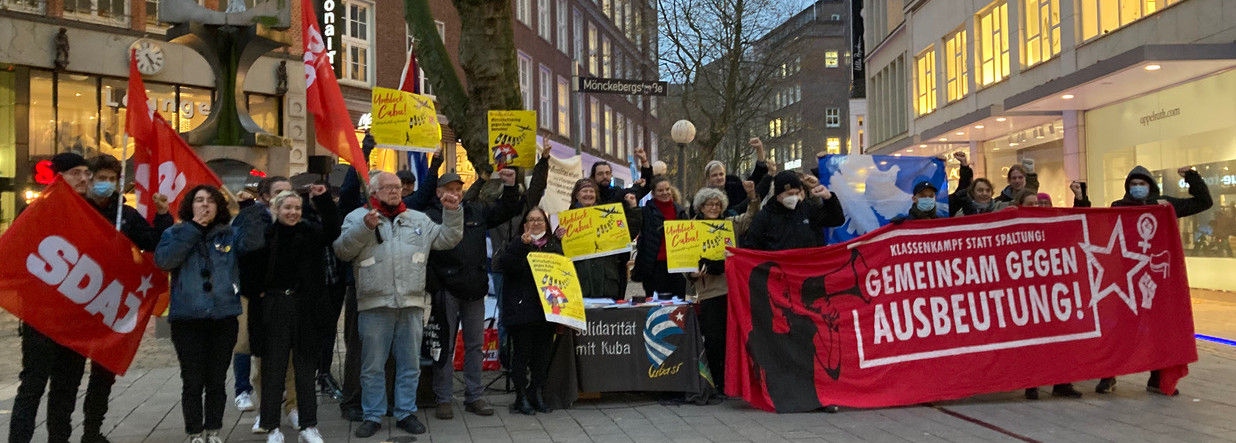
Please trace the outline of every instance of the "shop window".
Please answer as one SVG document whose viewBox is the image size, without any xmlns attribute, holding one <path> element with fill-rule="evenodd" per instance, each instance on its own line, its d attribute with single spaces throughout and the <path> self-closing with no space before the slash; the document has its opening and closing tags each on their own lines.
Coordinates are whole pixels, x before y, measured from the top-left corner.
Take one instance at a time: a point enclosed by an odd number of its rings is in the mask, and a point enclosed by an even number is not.
<svg viewBox="0 0 1236 443">
<path fill-rule="evenodd" d="M 1060 53 L 1060 31 L 1059 0 L 1024 0 L 1024 28 L 1025 42 L 1024 51 L 1025 67 L 1033 66 L 1046 60 Z"/>
<path fill-rule="evenodd" d="M 1079 17 L 1082 30 L 1083 40 L 1089 40 L 1115 30 L 1184 0 L 1079 0 L 1080 12 Z"/>
<path fill-rule="evenodd" d="M 52 73 L 41 71 L 30 71 L 30 116 L 29 123 L 30 153 L 31 157 L 45 157 L 49 158 L 57 152 L 55 147 L 57 127 L 55 119 L 54 98 L 52 94 L 54 79 Z"/>
<path fill-rule="evenodd" d="M 59 76 L 56 107 L 57 107 L 59 128 L 57 135 L 57 152 L 76 152 L 88 158 L 98 154 L 98 79 L 90 76 L 65 74 Z"/>
<path fill-rule="evenodd" d="M 558 75 L 557 80 L 557 111 L 558 133 L 564 136 L 570 137 L 570 113 L 569 109 L 570 95 L 570 87 L 567 79 Z"/>
<path fill-rule="evenodd" d="M 282 119 L 281 110 L 281 98 L 274 96 L 270 96 L 259 94 L 248 94 L 247 101 L 250 117 L 266 132 L 277 135 L 282 135 L 281 124 Z"/>
<path fill-rule="evenodd" d="M 343 79 L 363 83 L 367 85 L 371 83 L 370 72 L 372 63 L 371 44 L 371 36 L 372 4 L 353 0 L 349 0 L 345 5 L 344 30 L 342 37 L 342 43 L 344 56 Z"/>
<path fill-rule="evenodd" d="M 0 3 L 3 3 L 5 9 L 9 9 L 41 14 L 45 13 L 45 8 L 46 0 L 4 0 Z"/>
<path fill-rule="evenodd" d="M 176 110 L 179 117 L 177 127 L 180 132 L 189 132 L 202 124 L 209 117 L 213 94 L 213 90 L 181 86 L 180 88 L 178 105 Z"/>
<path fill-rule="evenodd" d="M 977 44 L 979 75 L 978 79 L 981 86 L 991 85 L 1009 76 L 1009 54 L 1007 30 L 1007 5 L 1004 1 L 1000 1 L 979 14 L 976 20 Z"/>
<path fill-rule="evenodd" d="M 946 74 L 946 97 L 950 103 L 968 94 L 968 67 L 967 32 L 964 28 L 946 37 L 944 58 Z"/>
<path fill-rule="evenodd" d="M 17 171 L 16 132 L 17 111 L 16 102 L 16 75 L 12 72 L 0 71 L 0 181 L 10 181 L 14 179 Z M 0 189 L 0 232 L 4 231 L 16 216 L 16 194 L 8 189 Z"/>
<path fill-rule="evenodd" d="M 934 47 L 929 47 L 918 56 L 915 60 L 915 108 L 918 116 L 924 115 L 934 111 L 937 105 L 935 90 L 936 81 L 935 76 L 935 54 Z"/>
</svg>

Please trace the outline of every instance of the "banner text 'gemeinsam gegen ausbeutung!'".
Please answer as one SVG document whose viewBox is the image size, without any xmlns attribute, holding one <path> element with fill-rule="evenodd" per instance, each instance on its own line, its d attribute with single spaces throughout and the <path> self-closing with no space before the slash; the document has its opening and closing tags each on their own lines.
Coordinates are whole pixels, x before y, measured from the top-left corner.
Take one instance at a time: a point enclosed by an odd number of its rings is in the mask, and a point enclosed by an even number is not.
<svg viewBox="0 0 1236 443">
<path fill-rule="evenodd" d="M 726 387 L 759 407 L 781 411 L 808 410 L 830 404 L 866 407 L 900 405 L 1166 368 L 1165 382 L 1173 385 L 1196 356 L 1184 262 L 1175 218 L 1169 207 L 1147 207 L 1127 209 L 1020 209 L 983 216 L 915 222 L 883 228 L 849 243 L 810 250 L 764 252 L 735 249 L 726 270 L 731 290 L 731 313 L 751 312 L 731 323 L 729 367 Z M 814 393 L 801 389 L 804 384 L 817 386 Z"/>
</svg>

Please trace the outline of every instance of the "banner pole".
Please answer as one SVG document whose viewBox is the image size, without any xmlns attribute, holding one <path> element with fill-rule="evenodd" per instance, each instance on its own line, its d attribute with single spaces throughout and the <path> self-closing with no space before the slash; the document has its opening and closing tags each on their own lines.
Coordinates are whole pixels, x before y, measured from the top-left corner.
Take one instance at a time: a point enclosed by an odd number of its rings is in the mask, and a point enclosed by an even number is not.
<svg viewBox="0 0 1236 443">
<path fill-rule="evenodd" d="M 117 190 L 117 200 L 118 206 L 115 220 L 115 224 L 117 231 L 121 230 L 122 217 L 124 204 L 123 199 L 123 191 L 126 179 L 126 174 L 127 146 L 129 135 L 126 130 L 122 137 L 122 155 L 120 160 L 121 168 Z"/>
</svg>

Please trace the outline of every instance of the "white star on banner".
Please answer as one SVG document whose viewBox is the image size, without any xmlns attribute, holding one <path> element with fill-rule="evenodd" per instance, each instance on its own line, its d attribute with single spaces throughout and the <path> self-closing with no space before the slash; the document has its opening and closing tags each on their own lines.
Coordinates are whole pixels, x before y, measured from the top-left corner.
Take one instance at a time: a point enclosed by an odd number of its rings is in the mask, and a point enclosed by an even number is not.
<svg viewBox="0 0 1236 443">
<path fill-rule="evenodd" d="M 1150 260 L 1149 256 L 1128 249 L 1123 231 L 1122 220 L 1118 218 L 1107 245 L 1102 247 L 1086 243 L 1079 243 L 1079 247 L 1085 252 L 1090 276 L 1091 296 L 1091 306 L 1095 306 L 1100 301 L 1113 293 L 1121 298 L 1134 314 L 1138 314 L 1134 288 L 1133 276 L 1148 264 Z M 1112 255 L 1118 239 L 1122 258 L 1136 260 L 1137 264 L 1128 270 L 1125 275 L 1125 282 L 1127 286 L 1123 286 L 1118 282 L 1113 282 L 1103 287 L 1106 272 L 1095 254 Z"/>
<path fill-rule="evenodd" d="M 148 275 L 142 277 L 139 287 L 136 291 L 142 293 L 142 297 L 146 299 L 148 290 L 152 289 L 153 285 L 151 283 L 152 276 Z"/>
</svg>

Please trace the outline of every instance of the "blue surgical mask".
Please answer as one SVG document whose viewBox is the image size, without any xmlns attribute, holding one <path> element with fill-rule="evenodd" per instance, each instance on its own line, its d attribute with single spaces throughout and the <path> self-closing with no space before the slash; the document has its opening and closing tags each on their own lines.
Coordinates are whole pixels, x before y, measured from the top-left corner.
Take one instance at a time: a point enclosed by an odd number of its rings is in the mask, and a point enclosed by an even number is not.
<svg viewBox="0 0 1236 443">
<path fill-rule="evenodd" d="M 92 191 L 95 196 L 102 197 L 109 197 L 116 191 L 116 183 L 108 181 L 99 181 L 93 183 Z"/>
<path fill-rule="evenodd" d="M 1141 200 L 1145 199 L 1149 194 L 1149 185 L 1134 185 L 1129 187 L 1129 193 L 1132 197 L 1136 199 Z"/>
<path fill-rule="evenodd" d="M 936 202 L 935 202 L 934 198 L 926 197 L 921 197 L 916 200 L 916 208 L 921 212 L 927 212 L 933 210 L 935 207 Z"/>
</svg>

